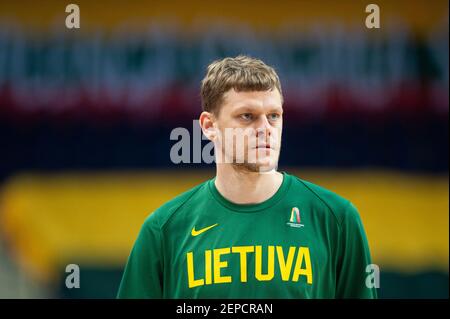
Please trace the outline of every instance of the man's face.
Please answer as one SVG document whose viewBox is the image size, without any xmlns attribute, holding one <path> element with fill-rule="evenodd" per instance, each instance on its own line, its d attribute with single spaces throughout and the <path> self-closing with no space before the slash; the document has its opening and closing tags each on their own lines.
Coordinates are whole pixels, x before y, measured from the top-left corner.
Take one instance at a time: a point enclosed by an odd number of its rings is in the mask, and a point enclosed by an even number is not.
<svg viewBox="0 0 450 319">
<path fill-rule="evenodd" d="M 281 96 L 277 89 L 269 91 L 260 91 L 238 92 L 232 89 L 224 94 L 223 100 L 219 114 L 216 118 L 214 125 L 220 132 L 219 138 L 215 138 L 216 150 L 221 150 L 221 156 L 217 161 L 222 162 L 231 163 L 237 167 L 244 170 L 254 172 L 265 172 L 276 169 L 280 152 L 282 128 L 282 101 Z"/>
</svg>

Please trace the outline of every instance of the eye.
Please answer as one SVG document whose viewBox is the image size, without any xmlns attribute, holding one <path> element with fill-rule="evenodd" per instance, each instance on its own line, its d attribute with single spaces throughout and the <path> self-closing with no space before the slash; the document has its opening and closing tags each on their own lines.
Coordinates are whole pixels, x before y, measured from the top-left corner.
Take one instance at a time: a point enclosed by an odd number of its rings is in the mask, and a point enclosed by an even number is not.
<svg viewBox="0 0 450 319">
<path fill-rule="evenodd" d="M 280 118 L 280 114 L 276 113 L 272 113 L 268 115 L 269 122 L 270 121 L 275 121 L 279 119 Z"/>
<path fill-rule="evenodd" d="M 249 121 L 253 119 L 253 115 L 250 113 L 244 113 L 239 116 L 239 117 L 244 120 L 247 121 Z"/>
</svg>

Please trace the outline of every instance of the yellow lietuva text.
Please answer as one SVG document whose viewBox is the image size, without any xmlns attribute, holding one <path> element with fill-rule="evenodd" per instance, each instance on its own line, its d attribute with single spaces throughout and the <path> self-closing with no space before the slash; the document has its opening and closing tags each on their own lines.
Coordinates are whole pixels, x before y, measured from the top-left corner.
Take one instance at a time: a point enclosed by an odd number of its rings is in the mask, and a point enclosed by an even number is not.
<svg viewBox="0 0 450 319">
<path fill-rule="evenodd" d="M 230 283 L 234 280 L 239 280 L 244 283 L 248 281 L 247 264 L 248 258 L 254 258 L 255 263 L 254 275 L 256 280 L 261 281 L 272 281 L 275 275 L 275 251 L 282 281 L 290 281 L 297 282 L 300 276 L 305 276 L 307 284 L 312 284 L 312 269 L 311 265 L 310 252 L 308 247 L 297 247 L 291 246 L 285 259 L 282 246 L 268 246 L 266 255 L 267 261 L 267 271 L 263 275 L 262 246 L 236 246 L 209 250 L 204 251 L 204 278 L 199 278 L 194 266 L 200 264 L 198 261 L 194 264 L 194 252 L 187 252 L 187 267 L 189 288 L 193 288 L 199 286 L 213 284 Z M 239 255 L 240 278 L 234 278 L 230 276 L 221 275 L 221 271 L 229 267 L 228 262 L 224 260 L 225 255 L 235 254 Z"/>
</svg>

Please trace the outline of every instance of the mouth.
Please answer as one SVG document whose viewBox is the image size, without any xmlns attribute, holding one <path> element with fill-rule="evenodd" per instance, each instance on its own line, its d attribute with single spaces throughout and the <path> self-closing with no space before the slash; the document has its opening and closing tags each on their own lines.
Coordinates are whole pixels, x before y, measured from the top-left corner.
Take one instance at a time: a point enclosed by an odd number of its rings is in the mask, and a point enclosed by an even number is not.
<svg viewBox="0 0 450 319">
<path fill-rule="evenodd" d="M 267 144 L 260 144 L 262 145 L 258 145 L 254 148 L 259 149 L 270 149 L 274 150 L 274 149 L 271 145 Z"/>
</svg>

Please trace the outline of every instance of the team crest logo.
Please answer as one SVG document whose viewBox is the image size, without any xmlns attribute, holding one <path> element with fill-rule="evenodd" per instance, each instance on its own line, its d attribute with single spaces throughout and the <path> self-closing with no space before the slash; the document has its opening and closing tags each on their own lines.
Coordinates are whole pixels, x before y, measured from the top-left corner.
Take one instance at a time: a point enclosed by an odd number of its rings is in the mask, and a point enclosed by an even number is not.
<svg viewBox="0 0 450 319">
<path fill-rule="evenodd" d="M 305 227 L 303 226 L 305 225 L 301 224 L 300 213 L 299 209 L 297 207 L 293 207 L 291 211 L 291 214 L 289 222 L 287 222 L 287 225 L 298 228 L 301 227 Z"/>
</svg>

